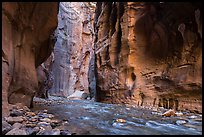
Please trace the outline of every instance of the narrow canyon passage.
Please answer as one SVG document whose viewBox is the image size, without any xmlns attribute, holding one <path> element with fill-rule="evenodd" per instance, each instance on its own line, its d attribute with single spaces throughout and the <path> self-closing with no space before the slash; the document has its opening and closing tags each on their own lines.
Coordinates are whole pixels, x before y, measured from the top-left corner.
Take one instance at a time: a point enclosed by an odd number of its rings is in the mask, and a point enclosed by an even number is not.
<svg viewBox="0 0 204 137">
<path fill-rule="evenodd" d="M 18 2 L 14 3 L 4 2 L 2 8 L 2 58 L 2 133 L 8 135 L 115 135 L 202 135 L 202 5 L 198 2 L 186 2 L 180 3 L 170 2 L 64 2 L 40 3 L 36 2 L 24 3 Z"/>
</svg>

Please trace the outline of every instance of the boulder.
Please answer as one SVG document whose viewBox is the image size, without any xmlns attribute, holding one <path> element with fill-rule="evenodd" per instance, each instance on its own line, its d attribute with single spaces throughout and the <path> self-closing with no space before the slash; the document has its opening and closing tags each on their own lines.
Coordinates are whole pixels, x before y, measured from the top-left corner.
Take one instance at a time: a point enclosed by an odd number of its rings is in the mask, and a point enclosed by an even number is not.
<svg viewBox="0 0 204 137">
<path fill-rule="evenodd" d="M 27 132 L 23 129 L 15 128 L 11 130 L 7 133 L 5 134 L 8 135 L 27 135 Z"/>
<path fill-rule="evenodd" d="M 8 123 L 6 121 L 2 121 L 2 135 L 4 135 L 12 129 L 12 126 Z"/>
<path fill-rule="evenodd" d="M 50 124 L 51 123 L 43 122 L 39 122 L 37 125 L 37 126 L 46 130 L 52 130 L 52 128 Z"/>
<path fill-rule="evenodd" d="M 10 117 L 10 116 L 6 118 L 6 121 L 10 124 L 18 123 L 22 123 L 24 120 L 22 116 L 14 117 Z"/>
<path fill-rule="evenodd" d="M 11 126 L 14 128 L 19 128 L 19 129 L 24 125 L 20 123 L 15 123 Z"/>
</svg>

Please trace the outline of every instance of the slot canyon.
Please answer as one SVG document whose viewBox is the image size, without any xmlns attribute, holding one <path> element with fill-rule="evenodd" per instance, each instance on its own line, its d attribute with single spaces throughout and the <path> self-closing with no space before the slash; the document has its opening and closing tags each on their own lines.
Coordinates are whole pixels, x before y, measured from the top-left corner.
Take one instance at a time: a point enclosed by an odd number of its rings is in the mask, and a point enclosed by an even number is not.
<svg viewBox="0 0 204 137">
<path fill-rule="evenodd" d="M 197 2 L 2 2 L 2 135 L 170 135 L 202 135 L 202 2 Z"/>
</svg>

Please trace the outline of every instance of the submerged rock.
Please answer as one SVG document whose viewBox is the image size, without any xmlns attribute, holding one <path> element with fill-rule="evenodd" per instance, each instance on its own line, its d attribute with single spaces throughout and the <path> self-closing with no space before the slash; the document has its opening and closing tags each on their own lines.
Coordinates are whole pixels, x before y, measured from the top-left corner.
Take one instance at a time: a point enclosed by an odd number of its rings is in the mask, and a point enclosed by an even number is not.
<svg viewBox="0 0 204 137">
<path fill-rule="evenodd" d="M 181 112 L 176 112 L 176 114 L 175 112 L 176 116 L 183 116 L 183 113 Z"/>
<path fill-rule="evenodd" d="M 191 119 L 199 118 L 197 116 L 193 115 L 188 117 Z"/>
<path fill-rule="evenodd" d="M 60 135 L 60 130 L 58 129 L 53 129 L 51 130 L 42 130 L 37 133 L 37 135 Z"/>
<path fill-rule="evenodd" d="M 181 125 L 187 123 L 185 120 L 177 120 L 176 123 L 177 125 Z"/>
<path fill-rule="evenodd" d="M 174 110 L 171 109 L 162 114 L 162 116 L 170 117 L 171 116 L 175 116 L 176 115 Z"/>
<path fill-rule="evenodd" d="M 123 123 L 125 123 L 127 121 L 123 119 L 116 119 L 116 122 Z"/>
</svg>

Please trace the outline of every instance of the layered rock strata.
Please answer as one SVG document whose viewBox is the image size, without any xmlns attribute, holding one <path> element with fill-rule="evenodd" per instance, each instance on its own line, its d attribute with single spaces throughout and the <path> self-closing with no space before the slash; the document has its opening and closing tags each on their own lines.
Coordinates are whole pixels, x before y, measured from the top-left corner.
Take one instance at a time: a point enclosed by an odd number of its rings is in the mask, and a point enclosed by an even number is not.
<svg viewBox="0 0 204 137">
<path fill-rule="evenodd" d="M 62 96 L 67 97 L 71 95 L 76 92 L 85 93 L 89 94 L 89 84 L 88 80 L 89 66 L 94 63 L 93 56 L 94 56 L 93 43 L 93 15 L 95 7 L 93 2 L 60 2 L 59 6 L 59 10 L 58 19 L 59 23 L 56 31 L 57 41 L 54 48 L 54 53 L 55 59 L 53 64 L 52 71 L 54 79 L 53 86 L 49 91 L 50 95 Z M 89 83 L 93 85 L 93 81 Z"/>
<path fill-rule="evenodd" d="M 96 42 L 95 40 L 96 51 L 95 49 L 97 66 L 96 69 L 96 100 L 104 102 L 117 103 L 131 103 L 139 105 L 171 108 L 183 110 L 185 109 L 198 112 L 202 112 L 202 61 L 202 15 L 200 3 L 179 3 L 157 2 L 153 3 L 149 2 L 98 2 L 96 7 L 95 20 Z"/>
</svg>

